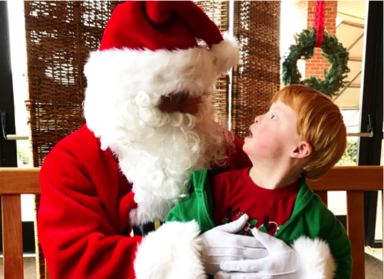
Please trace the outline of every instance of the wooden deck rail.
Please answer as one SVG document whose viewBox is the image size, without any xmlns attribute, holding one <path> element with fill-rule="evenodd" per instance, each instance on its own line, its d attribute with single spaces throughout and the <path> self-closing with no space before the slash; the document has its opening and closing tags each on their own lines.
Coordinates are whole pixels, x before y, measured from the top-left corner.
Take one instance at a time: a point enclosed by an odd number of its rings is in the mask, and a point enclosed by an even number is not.
<svg viewBox="0 0 384 279">
<path fill-rule="evenodd" d="M 364 221 L 364 191 L 376 191 L 383 190 L 383 166 L 360 166 L 358 167 L 335 167 L 317 181 L 308 181 L 309 187 L 320 196 L 325 204 L 327 204 L 327 191 L 347 191 L 347 232 L 352 244 L 352 255 L 354 263 L 353 268 L 353 279 L 365 279 L 364 240 Z M 4 272 L 4 279 L 23 279 L 23 258 L 22 235 L 21 208 L 20 194 L 40 194 L 39 175 L 40 168 L 28 169 L 6 168 L 0 168 L 0 194 L 2 196 L 3 238 Z M 50 275 L 46 267 L 46 276 Z"/>
<path fill-rule="evenodd" d="M 0 168 L 0 193 L 2 200 L 2 211 L 3 255 L 4 277 L 6 279 L 23 279 L 24 277 L 22 231 L 21 208 L 21 194 L 40 194 L 39 176 L 40 168 L 28 168 L 24 169 L 14 168 Z M 50 275 L 46 263 L 45 266 L 45 278 L 50 279 Z"/>
<path fill-rule="evenodd" d="M 364 191 L 383 191 L 383 166 L 359 166 L 357 167 L 334 167 L 318 181 L 308 181 L 310 188 L 318 194 L 326 205 L 328 205 L 327 194 L 328 191 L 347 191 L 347 232 L 352 244 L 352 252 L 353 264 L 352 279 L 358 278 L 365 279 L 365 273 L 364 238 L 364 208 Z"/>
</svg>

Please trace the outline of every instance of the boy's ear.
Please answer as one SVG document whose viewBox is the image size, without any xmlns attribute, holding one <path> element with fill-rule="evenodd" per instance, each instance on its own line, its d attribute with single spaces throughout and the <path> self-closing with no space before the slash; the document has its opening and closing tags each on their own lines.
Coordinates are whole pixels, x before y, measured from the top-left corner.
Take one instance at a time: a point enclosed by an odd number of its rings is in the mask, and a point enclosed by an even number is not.
<svg viewBox="0 0 384 279">
<path fill-rule="evenodd" d="M 291 153 L 291 157 L 294 158 L 300 159 L 305 158 L 311 155 L 312 153 L 312 147 L 308 142 L 304 141 L 303 141 L 299 143 L 299 144 Z"/>
</svg>

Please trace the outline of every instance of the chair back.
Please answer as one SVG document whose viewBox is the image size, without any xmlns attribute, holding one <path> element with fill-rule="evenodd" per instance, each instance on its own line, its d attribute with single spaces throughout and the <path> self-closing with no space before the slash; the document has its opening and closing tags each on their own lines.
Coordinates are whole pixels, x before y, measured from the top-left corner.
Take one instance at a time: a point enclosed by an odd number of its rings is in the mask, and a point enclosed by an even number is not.
<svg viewBox="0 0 384 279">
<path fill-rule="evenodd" d="M 41 191 L 39 183 L 39 176 L 40 168 L 30 168 L 26 169 L 12 168 L 0 168 L 0 193 L 2 200 L 2 229 L 4 278 L 7 279 L 24 279 L 23 248 L 22 221 L 21 216 L 21 194 L 30 194 L 39 195 Z M 45 265 L 45 278 L 50 279 L 51 278 L 46 264 Z"/>
<path fill-rule="evenodd" d="M 327 173 L 317 181 L 308 181 L 309 186 L 314 192 L 320 196 L 324 204 L 328 205 L 327 193 L 331 191 L 346 191 L 347 201 L 347 233 L 350 239 L 352 247 L 353 268 L 352 273 L 352 279 L 365 279 L 364 227 L 362 224 L 364 224 L 364 191 L 376 191 L 383 190 L 383 166 L 357 166 L 355 167 L 334 167 Z"/>
<path fill-rule="evenodd" d="M 330 191 L 347 191 L 347 232 L 352 244 L 353 269 L 352 276 L 353 279 L 365 279 L 364 234 L 364 214 L 364 191 L 376 191 L 383 190 L 383 166 L 359 166 L 357 167 L 334 167 L 320 179 L 316 181 L 308 181 L 309 187 L 320 196 L 323 202 L 327 205 L 327 193 Z M 2 197 L 2 215 L 4 279 L 23 279 L 23 256 L 22 233 L 21 206 L 21 194 L 40 194 L 39 176 L 40 168 L 23 169 L 13 168 L 0 168 L 0 194 Z M 45 264 L 45 278 L 49 279 L 50 277 L 47 266 Z"/>
</svg>

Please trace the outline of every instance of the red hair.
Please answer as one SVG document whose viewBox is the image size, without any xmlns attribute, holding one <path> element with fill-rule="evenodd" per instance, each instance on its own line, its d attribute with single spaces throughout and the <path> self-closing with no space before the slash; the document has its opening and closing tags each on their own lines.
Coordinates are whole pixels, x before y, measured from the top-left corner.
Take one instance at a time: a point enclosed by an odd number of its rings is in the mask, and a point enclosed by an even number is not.
<svg viewBox="0 0 384 279">
<path fill-rule="evenodd" d="M 309 163 L 305 167 L 302 175 L 309 179 L 318 179 L 340 160 L 345 150 L 347 142 L 346 129 L 341 112 L 337 106 L 325 95 L 313 89 L 303 85 L 290 85 L 277 92 L 272 99 L 272 103 L 279 100 L 291 108 L 296 112 L 297 120 L 296 129 L 298 135 L 312 146 L 312 152 Z"/>
</svg>

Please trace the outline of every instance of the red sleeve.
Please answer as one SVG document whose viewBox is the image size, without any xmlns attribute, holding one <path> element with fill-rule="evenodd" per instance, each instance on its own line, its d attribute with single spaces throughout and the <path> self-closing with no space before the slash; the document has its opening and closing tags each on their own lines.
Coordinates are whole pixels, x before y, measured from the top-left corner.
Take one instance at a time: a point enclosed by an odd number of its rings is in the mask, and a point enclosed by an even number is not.
<svg viewBox="0 0 384 279">
<path fill-rule="evenodd" d="M 232 153 L 230 157 L 229 165 L 224 169 L 227 171 L 233 170 L 237 170 L 245 168 L 252 166 L 252 164 L 248 157 L 243 150 L 243 146 L 244 144 L 236 135 L 232 135 L 234 136 L 235 148 L 235 152 Z"/>
<path fill-rule="evenodd" d="M 129 209 L 136 206 L 133 200 L 133 194 L 127 181 L 123 179 L 119 172 L 118 166 L 109 150 L 101 151 L 93 134 L 85 126 L 78 131 L 61 141 L 51 152 L 46 159 L 40 173 L 40 182 L 42 191 L 38 219 L 38 229 L 39 237 L 48 266 L 52 278 L 135 278 L 135 274 L 133 264 L 137 247 L 143 238 L 126 236 L 122 233 L 131 231 L 128 225 Z"/>
</svg>

